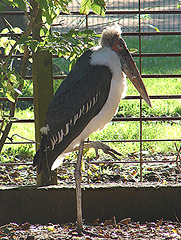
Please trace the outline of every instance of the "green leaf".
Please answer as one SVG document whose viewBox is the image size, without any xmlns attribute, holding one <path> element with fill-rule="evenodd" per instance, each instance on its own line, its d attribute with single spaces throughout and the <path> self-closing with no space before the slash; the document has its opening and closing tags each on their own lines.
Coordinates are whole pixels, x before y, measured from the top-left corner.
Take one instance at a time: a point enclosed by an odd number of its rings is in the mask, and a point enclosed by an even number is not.
<svg viewBox="0 0 181 240">
<path fill-rule="evenodd" d="M 99 168 L 100 167 L 94 164 L 92 164 L 91 167 L 95 169 L 97 172 Z"/>
<path fill-rule="evenodd" d="M 22 44 L 31 40 L 32 40 L 32 37 L 30 36 L 24 36 L 20 38 L 18 42 L 18 44 Z"/>
<path fill-rule="evenodd" d="M 24 11 L 26 11 L 26 5 L 25 1 L 21 0 L 12 0 L 14 1 L 10 0 L 3 0 L 3 2 L 13 7 L 16 7 Z"/>
<path fill-rule="evenodd" d="M 73 2 L 71 1 L 73 0 L 57 0 L 59 1 L 55 1 L 54 5 L 58 5 L 57 9 L 58 9 L 63 12 L 69 14 L 70 14 L 70 12 L 68 8 L 68 4 Z"/>
<path fill-rule="evenodd" d="M 63 36 L 67 35 L 67 36 L 71 37 L 77 33 L 78 31 L 74 29 L 71 29 L 67 34 L 63 34 Z"/>
<path fill-rule="evenodd" d="M 139 49 L 132 48 L 130 49 L 129 50 L 131 54 L 139 51 L 137 50 Z"/>
<path fill-rule="evenodd" d="M 8 99 L 10 101 L 14 103 L 15 103 L 15 100 L 7 91 L 6 96 Z"/>
<path fill-rule="evenodd" d="M 6 48 L 8 44 L 9 39 L 7 38 L 9 37 L 1 37 L 0 39 L 0 43 L 1 47 Z"/>
<path fill-rule="evenodd" d="M 34 40 L 30 42 L 30 44 L 32 51 L 36 52 L 38 48 L 38 41 L 36 40 Z"/>
<path fill-rule="evenodd" d="M 91 35 L 95 32 L 94 31 L 90 29 L 86 29 L 86 30 L 80 32 L 80 34 L 84 33 L 83 34 Z"/>
<path fill-rule="evenodd" d="M 9 33 L 9 32 L 8 28 L 4 28 L 1 32 L 3 34 Z"/>
<path fill-rule="evenodd" d="M 49 33 L 48 29 L 44 27 L 40 29 L 40 37 L 46 36 L 47 34 L 48 33 Z"/>
<path fill-rule="evenodd" d="M 95 12 L 97 14 L 102 16 L 105 17 L 106 8 L 105 1 L 103 0 L 94 0 L 94 1 L 91 7 L 94 13 Z"/>
<path fill-rule="evenodd" d="M 55 32 L 52 33 L 57 37 L 60 37 L 60 33 L 55 31 Z"/>
<path fill-rule="evenodd" d="M 82 0 L 81 4 L 80 13 L 85 14 L 87 15 L 89 12 L 92 7 L 93 12 L 104 17 L 105 17 L 106 7 L 106 5 L 104 0 Z"/>
<path fill-rule="evenodd" d="M 156 27 L 153 28 L 158 32 L 160 32 L 160 30 Z"/>
<path fill-rule="evenodd" d="M 86 16 L 89 12 L 91 8 L 92 2 L 91 0 L 82 0 L 81 3 L 80 13 L 82 14 L 86 14 Z"/>
<path fill-rule="evenodd" d="M 55 230 L 54 226 L 48 226 L 46 227 L 48 231 L 49 232 L 55 231 Z"/>
<path fill-rule="evenodd" d="M 11 44 L 10 46 L 9 42 L 5 48 L 5 55 L 8 55 L 11 49 Z"/>
<path fill-rule="evenodd" d="M 89 169 L 88 168 L 87 172 L 90 177 L 92 175 L 92 171 Z"/>
<path fill-rule="evenodd" d="M 158 28 L 151 24 L 148 25 L 148 26 L 154 29 L 158 32 L 160 32 L 160 30 Z"/>
<path fill-rule="evenodd" d="M 15 40 L 9 40 L 10 45 L 12 46 L 17 42 Z"/>
<path fill-rule="evenodd" d="M 7 84 L 7 88 L 11 93 L 13 91 L 13 87 L 11 83 L 9 81 Z"/>
<path fill-rule="evenodd" d="M 81 169 L 84 173 L 85 171 L 85 162 L 82 161 L 81 164 Z"/>
<path fill-rule="evenodd" d="M 14 74 L 10 74 L 10 81 L 13 83 L 17 83 L 17 79 L 15 75 Z"/>
<path fill-rule="evenodd" d="M 23 33 L 22 29 L 18 27 L 14 27 L 13 29 L 14 33 L 18 34 L 22 34 Z"/>
</svg>

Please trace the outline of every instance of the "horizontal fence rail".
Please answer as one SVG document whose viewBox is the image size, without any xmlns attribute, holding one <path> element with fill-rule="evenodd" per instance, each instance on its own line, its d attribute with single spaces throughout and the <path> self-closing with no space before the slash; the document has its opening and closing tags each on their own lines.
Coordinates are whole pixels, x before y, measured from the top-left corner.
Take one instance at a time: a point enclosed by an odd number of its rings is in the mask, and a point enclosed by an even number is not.
<svg viewBox="0 0 181 240">
<path fill-rule="evenodd" d="M 181 11 L 179 10 L 111 10 L 107 10 L 105 14 L 107 15 L 122 14 L 154 14 L 181 14 Z M 24 15 L 24 12 L 22 11 L 1 11 L 1 15 Z M 82 14 L 78 11 L 70 11 L 70 15 L 78 15 L 87 16 L 83 14 Z M 88 16 L 93 15 L 97 15 L 92 11 L 90 11 L 88 15 Z M 64 13 L 62 12 L 58 15 L 67 15 L 67 13 Z"/>
</svg>

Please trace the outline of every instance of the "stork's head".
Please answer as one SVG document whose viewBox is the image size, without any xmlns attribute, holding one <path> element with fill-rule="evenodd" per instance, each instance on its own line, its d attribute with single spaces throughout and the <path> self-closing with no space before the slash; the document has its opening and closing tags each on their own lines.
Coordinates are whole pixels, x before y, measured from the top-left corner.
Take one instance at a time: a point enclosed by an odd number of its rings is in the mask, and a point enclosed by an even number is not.
<svg viewBox="0 0 181 240">
<path fill-rule="evenodd" d="M 120 60 L 123 72 L 124 72 L 133 84 L 140 94 L 142 98 L 146 101 L 149 106 L 151 106 L 150 98 L 149 97 L 143 82 L 140 74 L 132 57 L 129 51 L 125 42 L 121 36 L 121 30 L 119 26 L 120 25 L 115 24 L 115 25 L 106 28 L 102 33 L 101 39 L 101 43 L 102 47 L 109 47 L 119 55 Z"/>
</svg>

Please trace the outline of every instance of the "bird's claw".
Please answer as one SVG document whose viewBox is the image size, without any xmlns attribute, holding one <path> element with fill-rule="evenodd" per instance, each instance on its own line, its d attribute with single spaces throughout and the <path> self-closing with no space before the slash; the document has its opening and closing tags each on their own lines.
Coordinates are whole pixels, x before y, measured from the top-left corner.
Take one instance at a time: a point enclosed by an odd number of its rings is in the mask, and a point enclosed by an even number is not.
<svg viewBox="0 0 181 240">
<path fill-rule="evenodd" d="M 116 155 L 121 156 L 122 156 L 122 154 L 118 152 L 109 146 L 100 141 L 96 141 L 92 142 L 89 142 L 90 146 L 95 149 L 96 157 L 97 160 L 99 157 L 98 153 L 98 149 L 102 149 L 102 150 L 105 154 L 109 154 L 111 156 L 115 159 L 117 159 Z"/>
<path fill-rule="evenodd" d="M 96 159 L 100 158 L 99 157 L 98 150 L 101 149 L 104 153 L 109 155 L 113 157 L 115 159 L 117 159 L 117 156 L 115 155 L 122 156 L 122 154 L 118 152 L 109 146 L 104 143 L 100 141 L 88 141 L 90 142 L 85 142 L 84 145 L 84 149 L 93 148 L 95 149 Z M 78 150 L 78 147 L 76 147 L 75 146 L 74 151 Z"/>
</svg>

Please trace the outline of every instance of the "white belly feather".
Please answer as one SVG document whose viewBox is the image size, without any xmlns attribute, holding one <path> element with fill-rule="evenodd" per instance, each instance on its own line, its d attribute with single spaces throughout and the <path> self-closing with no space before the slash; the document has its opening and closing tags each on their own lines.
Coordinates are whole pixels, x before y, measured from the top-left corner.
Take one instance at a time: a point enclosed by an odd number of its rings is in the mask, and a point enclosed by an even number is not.
<svg viewBox="0 0 181 240">
<path fill-rule="evenodd" d="M 100 48 L 92 54 L 90 63 L 93 65 L 102 65 L 107 66 L 111 69 L 112 75 L 110 90 L 107 100 L 99 114 L 95 116 L 77 138 L 72 141 L 71 143 L 64 151 L 55 161 L 52 166 L 52 170 L 59 166 L 61 164 L 62 160 L 61 156 L 64 154 L 72 151 L 76 145 L 80 144 L 80 142 L 85 140 L 91 133 L 102 130 L 105 126 L 105 125 L 111 121 L 112 117 L 116 114 L 119 104 L 120 100 L 125 96 L 127 87 L 126 83 L 126 77 L 124 73 L 122 72 L 121 65 L 118 55 L 112 50 L 110 48 L 104 47 L 105 48 Z"/>
</svg>

